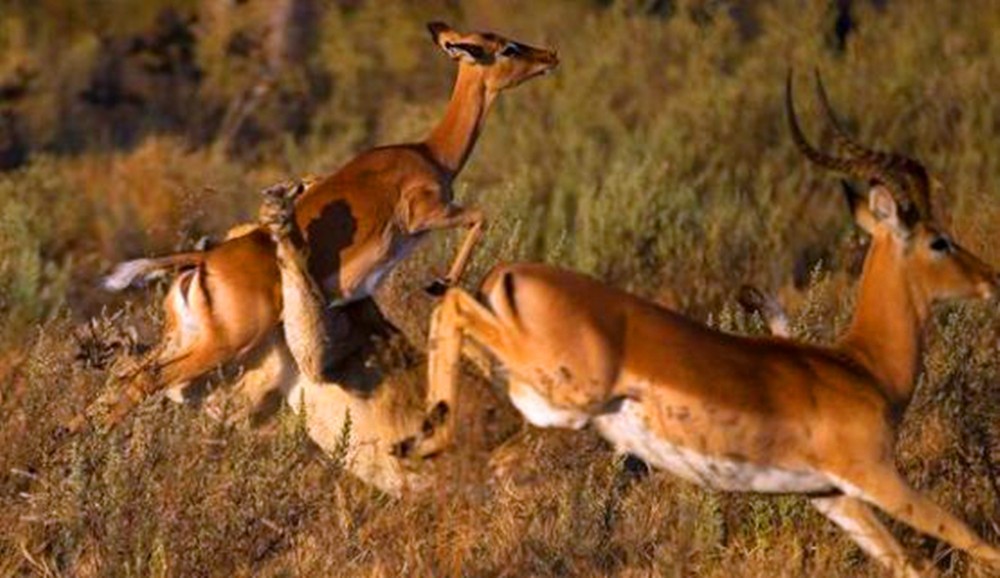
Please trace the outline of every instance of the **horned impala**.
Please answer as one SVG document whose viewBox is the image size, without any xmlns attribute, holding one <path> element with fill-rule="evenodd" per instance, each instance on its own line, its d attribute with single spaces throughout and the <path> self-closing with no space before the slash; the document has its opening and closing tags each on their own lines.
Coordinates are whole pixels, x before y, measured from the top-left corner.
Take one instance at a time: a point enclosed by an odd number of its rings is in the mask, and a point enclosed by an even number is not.
<svg viewBox="0 0 1000 578">
<path fill-rule="evenodd" d="M 468 160 L 492 103 L 499 93 L 553 69 L 559 63 L 556 53 L 487 33 L 463 34 L 440 22 L 427 25 L 435 43 L 458 64 L 457 80 L 444 117 L 424 142 L 381 147 L 362 153 L 333 175 L 312 184 L 296 203 L 296 221 L 309 245 L 309 271 L 335 303 L 341 305 L 370 296 L 383 276 L 433 230 L 467 226 L 468 232 L 441 286 L 453 283 L 460 277 L 484 223 L 481 211 L 461 207 L 453 202 L 452 182 Z M 165 268 L 182 269 L 165 298 L 166 328 L 159 344 L 148 357 L 145 370 L 132 377 L 107 419 L 112 426 L 145 397 L 164 386 L 181 386 L 221 364 L 251 352 L 257 346 L 272 347 L 282 310 L 281 285 L 273 241 L 264 230 L 254 229 L 207 251 L 178 254 L 158 259 L 141 259 L 120 264 L 104 284 L 111 289 L 123 289 L 138 279 Z M 332 359 L 348 357 L 352 350 L 334 341 Z M 81 415 L 70 424 L 70 431 L 87 426 L 87 419 Z M 348 315 L 339 321 L 339 336 L 348 334 Z"/>
<path fill-rule="evenodd" d="M 950 238 L 931 215 L 927 173 L 918 162 L 901 156 L 874 152 L 839 134 L 848 156 L 840 159 L 815 149 L 804 139 L 794 114 L 790 75 L 786 103 L 791 133 L 798 148 L 816 164 L 871 183 L 868 195 L 848 195 L 856 222 L 873 237 L 861 278 L 853 324 L 834 347 L 819 347 L 778 337 L 752 338 L 725 334 L 580 274 L 540 264 L 515 264 L 496 267 L 481 284 L 482 303 L 458 287 L 448 290 L 432 319 L 429 377 L 431 409 L 446 408 L 449 423 L 438 429 L 439 436 L 451 436 L 455 411 L 457 364 L 463 341 L 469 339 L 489 352 L 508 371 L 510 400 L 535 425 L 578 428 L 590 423 L 620 451 L 632 453 L 687 480 L 719 490 L 806 494 L 819 511 L 850 534 L 862 549 L 898 575 L 918 576 L 901 547 L 873 513 L 872 506 L 983 561 L 1000 571 L 1000 550 L 984 542 L 969 527 L 910 487 L 894 466 L 894 445 L 901 417 L 911 398 L 920 366 L 922 335 L 933 302 L 946 299 L 993 296 L 998 286 L 996 272 Z M 433 447 L 448 444 L 439 438 Z"/>
</svg>

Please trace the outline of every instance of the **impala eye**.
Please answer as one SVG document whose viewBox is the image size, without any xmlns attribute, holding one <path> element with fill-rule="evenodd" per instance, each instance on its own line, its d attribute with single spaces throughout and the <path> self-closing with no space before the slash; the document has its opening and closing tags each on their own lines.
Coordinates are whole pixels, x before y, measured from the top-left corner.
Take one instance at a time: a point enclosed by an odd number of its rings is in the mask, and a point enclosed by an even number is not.
<svg viewBox="0 0 1000 578">
<path fill-rule="evenodd" d="M 933 251 L 940 252 L 947 252 L 951 250 L 952 246 L 950 241 L 946 237 L 940 236 L 942 237 L 938 237 L 931 242 L 930 247 Z"/>
<path fill-rule="evenodd" d="M 514 57 L 522 54 L 522 50 L 520 46 L 514 43 L 509 43 L 504 46 L 500 53 L 501 56 L 506 57 Z"/>
</svg>

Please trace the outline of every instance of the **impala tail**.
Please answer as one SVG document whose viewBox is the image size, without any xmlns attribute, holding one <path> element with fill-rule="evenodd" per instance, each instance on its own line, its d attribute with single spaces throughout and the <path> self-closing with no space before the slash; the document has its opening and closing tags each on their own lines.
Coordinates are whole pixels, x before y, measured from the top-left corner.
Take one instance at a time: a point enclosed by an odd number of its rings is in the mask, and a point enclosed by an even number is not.
<svg viewBox="0 0 1000 578">
<path fill-rule="evenodd" d="M 127 261 L 117 264 L 109 274 L 101 280 L 101 285 L 105 290 L 115 292 L 123 290 L 135 284 L 140 284 L 161 274 L 166 270 L 189 268 L 200 264 L 204 258 L 204 252 L 185 252 L 159 258 L 144 258 Z"/>
<path fill-rule="evenodd" d="M 749 314 L 757 313 L 767 325 L 772 335 L 779 337 L 790 337 L 790 324 L 786 312 L 775 296 L 767 293 L 752 285 L 742 285 L 739 290 L 737 300 L 741 307 Z"/>
</svg>

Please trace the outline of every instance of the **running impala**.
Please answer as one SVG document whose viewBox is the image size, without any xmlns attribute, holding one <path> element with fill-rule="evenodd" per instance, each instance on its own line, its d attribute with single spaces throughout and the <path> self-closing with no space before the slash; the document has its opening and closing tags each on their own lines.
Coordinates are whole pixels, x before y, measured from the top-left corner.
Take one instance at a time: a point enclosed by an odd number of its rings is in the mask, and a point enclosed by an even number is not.
<svg viewBox="0 0 1000 578">
<path fill-rule="evenodd" d="M 894 466 L 894 447 L 900 420 L 911 399 L 921 361 L 922 334 L 934 302 L 962 298 L 992 298 L 999 284 L 994 270 L 954 241 L 931 215 L 929 178 L 921 163 L 901 156 L 870 151 L 840 132 L 845 158 L 833 157 L 808 144 L 795 117 L 790 75 L 785 99 L 794 144 L 815 164 L 870 183 L 868 193 L 847 195 L 856 223 L 873 237 L 862 275 L 852 324 L 836 345 L 824 348 L 779 337 L 751 338 L 726 334 L 579 274 L 538 263 L 497 266 L 481 285 L 482 303 L 458 287 L 447 291 L 431 322 L 430 408 L 449 421 L 436 431 L 445 438 L 452 436 L 460 349 L 467 338 L 491 354 L 509 372 L 509 398 L 534 425 L 579 428 L 590 423 L 621 452 L 628 452 L 694 483 L 726 491 L 805 494 L 820 512 L 844 530 L 866 552 L 899 576 L 920 575 L 896 540 L 875 515 L 872 507 L 958 548 L 1000 571 L 1000 550 L 984 541 L 968 526 L 912 488 Z M 425 440 L 434 451 L 448 444 L 447 439 Z"/>
<path fill-rule="evenodd" d="M 423 142 L 380 147 L 362 153 L 337 172 L 310 185 L 296 204 L 296 221 L 309 246 L 309 271 L 336 306 L 369 297 L 386 274 L 432 231 L 465 226 L 469 230 L 445 278 L 430 286 L 439 291 L 458 280 L 485 223 L 481 211 L 462 207 L 453 202 L 452 183 L 469 158 L 492 103 L 499 93 L 553 69 L 558 63 L 556 52 L 534 47 L 487 32 L 463 34 L 440 22 L 427 25 L 434 41 L 457 65 L 458 71 L 453 93 L 443 119 Z M 272 347 L 282 311 L 282 291 L 273 240 L 263 229 L 251 227 L 250 232 L 230 239 L 211 250 L 178 254 L 157 259 L 140 259 L 120 264 L 105 281 L 105 286 L 116 291 L 163 269 L 181 269 L 165 298 L 166 324 L 161 341 L 128 380 L 105 418 L 111 427 L 146 397 L 166 386 L 179 388 L 223 363 L 248 355 L 256 347 Z M 344 359 L 353 352 L 350 345 L 333 342 L 332 360 Z M 92 408 L 69 423 L 69 432 L 88 427 Z M 339 335 L 347 335 L 349 322 L 346 316 L 339 321 Z"/>
</svg>

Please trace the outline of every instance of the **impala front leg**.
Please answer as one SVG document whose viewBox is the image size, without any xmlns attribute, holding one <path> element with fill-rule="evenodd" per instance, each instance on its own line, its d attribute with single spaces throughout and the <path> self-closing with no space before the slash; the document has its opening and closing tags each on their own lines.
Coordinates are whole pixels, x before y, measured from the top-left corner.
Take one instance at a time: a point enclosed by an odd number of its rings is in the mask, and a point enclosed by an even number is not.
<svg viewBox="0 0 1000 578">
<path fill-rule="evenodd" d="M 428 388 L 426 404 L 427 412 L 420 436 L 403 447 L 396 447 L 397 454 L 427 457 L 439 453 L 452 445 L 457 415 L 458 385 L 460 374 L 460 359 L 470 341 L 485 347 L 490 351 L 503 355 L 506 349 L 500 335 L 499 322 L 493 313 L 461 288 L 451 288 L 445 295 L 432 314 L 428 340 Z"/>
<path fill-rule="evenodd" d="M 481 210 L 462 208 L 454 205 L 449 207 L 449 215 L 440 221 L 433 224 L 432 229 L 448 229 L 458 227 L 468 227 L 468 230 L 445 278 L 433 281 L 426 289 L 429 294 L 436 296 L 442 296 L 448 288 L 457 284 L 465 270 L 476 244 L 482 236 L 485 225 L 485 218 Z"/>
</svg>

